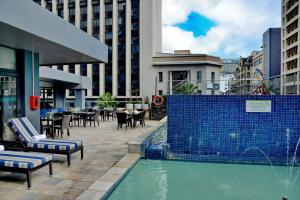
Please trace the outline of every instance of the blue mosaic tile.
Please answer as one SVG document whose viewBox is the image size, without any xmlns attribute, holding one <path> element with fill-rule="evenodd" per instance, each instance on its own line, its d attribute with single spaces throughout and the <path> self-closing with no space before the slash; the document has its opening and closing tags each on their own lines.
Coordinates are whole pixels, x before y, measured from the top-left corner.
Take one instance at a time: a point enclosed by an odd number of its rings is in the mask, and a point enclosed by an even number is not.
<svg viewBox="0 0 300 200">
<path fill-rule="evenodd" d="M 287 159 L 287 131 L 290 135 L 289 150 L 289 160 L 291 160 L 300 136 L 300 96 L 199 96 L 168 96 L 168 128 L 167 126 L 169 148 L 171 157 L 186 160 L 217 162 L 268 163 L 268 161 L 262 151 L 269 157 L 274 164 L 285 164 Z M 246 112 L 246 100 L 271 100 L 272 104 L 272 113 L 252 113 Z M 299 159 L 300 151 L 300 147 L 297 154 Z"/>
</svg>

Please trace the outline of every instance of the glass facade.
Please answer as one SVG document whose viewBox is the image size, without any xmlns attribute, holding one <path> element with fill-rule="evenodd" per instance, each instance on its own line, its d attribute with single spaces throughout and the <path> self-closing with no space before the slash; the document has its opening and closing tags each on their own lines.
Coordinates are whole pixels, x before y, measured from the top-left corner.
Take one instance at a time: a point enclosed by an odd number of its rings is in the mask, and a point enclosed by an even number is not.
<svg viewBox="0 0 300 200">
<path fill-rule="evenodd" d="M 12 70 L 16 70 L 16 54 L 14 50 L 12 49 L 0 46 L 0 68 L 5 69 Z"/>
<path fill-rule="evenodd" d="M 92 74 L 93 90 L 92 89 L 93 96 L 98 96 L 100 95 L 99 74 L 100 74 L 99 71 L 99 64 L 93 64 L 92 68 L 93 68 Z"/>
<path fill-rule="evenodd" d="M 97 39 L 99 39 L 100 21 L 100 6 L 99 1 L 92 0 L 94 1 L 92 1 L 93 11 L 93 19 L 92 23 L 93 31 L 92 35 Z"/>
<path fill-rule="evenodd" d="M 69 0 L 68 6 L 69 10 L 69 23 L 73 24 L 74 26 L 75 24 L 75 0 Z"/>
<path fill-rule="evenodd" d="M 16 54 L 15 50 L 8 48 L 0 46 L 0 140 L 3 140 L 5 134 L 8 130 L 5 125 L 11 117 L 12 118 L 17 117 L 18 108 L 17 97 L 18 99 L 17 86 L 17 82 L 18 78 L 17 75 Z"/>
<path fill-rule="evenodd" d="M 81 64 L 80 67 L 80 75 L 83 76 L 87 76 L 87 64 Z"/>
<path fill-rule="evenodd" d="M 40 103 L 41 101 L 40 105 L 41 109 L 48 109 L 55 108 L 54 96 L 54 92 L 53 88 L 41 88 L 40 91 Z"/>
<path fill-rule="evenodd" d="M 126 96 L 126 87 L 126 0 L 118 0 L 118 96 Z"/>
<path fill-rule="evenodd" d="M 57 13 L 59 17 L 64 18 L 63 2 L 63 1 L 64 0 L 58 0 L 57 3 Z"/>
<path fill-rule="evenodd" d="M 131 87 L 133 92 L 134 90 L 134 94 L 140 95 L 140 90 L 139 92 L 140 84 L 140 39 L 139 35 L 140 25 L 140 8 L 139 10 L 140 5 L 140 1 L 138 0 L 132 0 L 132 28 L 131 32 L 132 36 L 132 45 L 131 49 L 132 53 L 131 60 L 132 70 L 131 79 Z"/>
<path fill-rule="evenodd" d="M 87 31 L 87 0 L 80 0 L 80 16 L 81 14 L 80 22 L 80 26 L 81 30 L 85 31 L 86 33 Z"/>
<path fill-rule="evenodd" d="M 113 7 L 112 0 L 105 0 L 105 42 L 108 46 L 108 62 L 105 66 L 105 92 L 109 92 L 112 93 L 112 25 L 113 11 L 112 13 Z"/>
</svg>

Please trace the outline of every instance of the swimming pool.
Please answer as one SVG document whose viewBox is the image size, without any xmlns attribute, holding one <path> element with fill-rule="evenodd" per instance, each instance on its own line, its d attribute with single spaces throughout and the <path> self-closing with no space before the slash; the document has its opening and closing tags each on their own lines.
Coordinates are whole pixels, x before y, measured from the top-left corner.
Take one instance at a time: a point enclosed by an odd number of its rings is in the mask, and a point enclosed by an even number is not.
<svg viewBox="0 0 300 200">
<path fill-rule="evenodd" d="M 287 172 L 285 167 L 274 167 L 274 172 L 271 166 L 249 165 L 219 164 L 190 162 L 170 161 L 166 160 L 162 161 L 154 160 L 140 160 L 112 193 L 107 199 L 110 200 L 193 200 L 197 199 L 210 200 L 278 200 L 286 193 L 286 186 L 288 182 L 284 178 Z M 289 193 L 289 200 L 300 200 L 300 180 L 298 179 Z M 294 178 L 300 169 L 296 168 L 291 176 Z"/>
</svg>

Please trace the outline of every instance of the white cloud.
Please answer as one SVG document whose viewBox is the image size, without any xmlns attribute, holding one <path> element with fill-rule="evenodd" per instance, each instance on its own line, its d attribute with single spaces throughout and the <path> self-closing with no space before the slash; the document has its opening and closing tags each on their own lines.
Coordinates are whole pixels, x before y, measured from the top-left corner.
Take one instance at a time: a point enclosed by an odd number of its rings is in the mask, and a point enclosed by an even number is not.
<svg viewBox="0 0 300 200">
<path fill-rule="evenodd" d="M 249 54 L 255 48 L 259 48 L 262 42 L 262 33 L 271 27 L 280 27 L 280 0 L 163 0 L 163 50 L 167 52 L 171 52 L 176 49 L 191 49 L 193 53 L 205 53 L 222 56 L 240 55 L 245 56 Z M 193 33 L 181 29 L 174 25 L 178 23 L 186 21 L 188 16 L 192 12 L 197 12 L 216 22 L 218 25 L 213 28 L 204 36 L 194 37 Z"/>
</svg>

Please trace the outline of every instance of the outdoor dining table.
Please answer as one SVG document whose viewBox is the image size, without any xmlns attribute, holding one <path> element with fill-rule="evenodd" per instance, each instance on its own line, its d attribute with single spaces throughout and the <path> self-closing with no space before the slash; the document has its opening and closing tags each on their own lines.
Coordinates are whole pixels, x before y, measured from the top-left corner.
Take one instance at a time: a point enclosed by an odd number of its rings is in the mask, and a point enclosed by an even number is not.
<svg viewBox="0 0 300 200">
<path fill-rule="evenodd" d="M 80 111 L 82 112 L 76 112 L 72 113 L 75 117 L 76 118 L 81 119 L 79 118 L 83 119 L 83 126 L 86 127 L 86 124 L 88 117 L 95 115 L 95 112 L 86 112 Z M 80 124 L 80 120 L 78 120 L 78 127 Z"/>
<path fill-rule="evenodd" d="M 127 119 L 131 126 L 132 129 L 134 122 L 134 116 L 137 115 L 138 115 L 142 112 L 136 111 L 138 112 L 130 111 L 125 111 L 125 112 L 127 115 Z"/>
<path fill-rule="evenodd" d="M 53 140 L 55 137 L 55 132 L 54 134 L 55 128 L 54 129 L 55 124 L 58 124 L 55 122 L 59 122 L 63 120 L 63 117 L 58 116 L 56 117 L 50 117 L 52 118 L 46 117 L 41 117 L 41 121 L 43 122 L 47 122 L 47 124 L 49 127 L 51 122 L 51 136 Z"/>
</svg>

